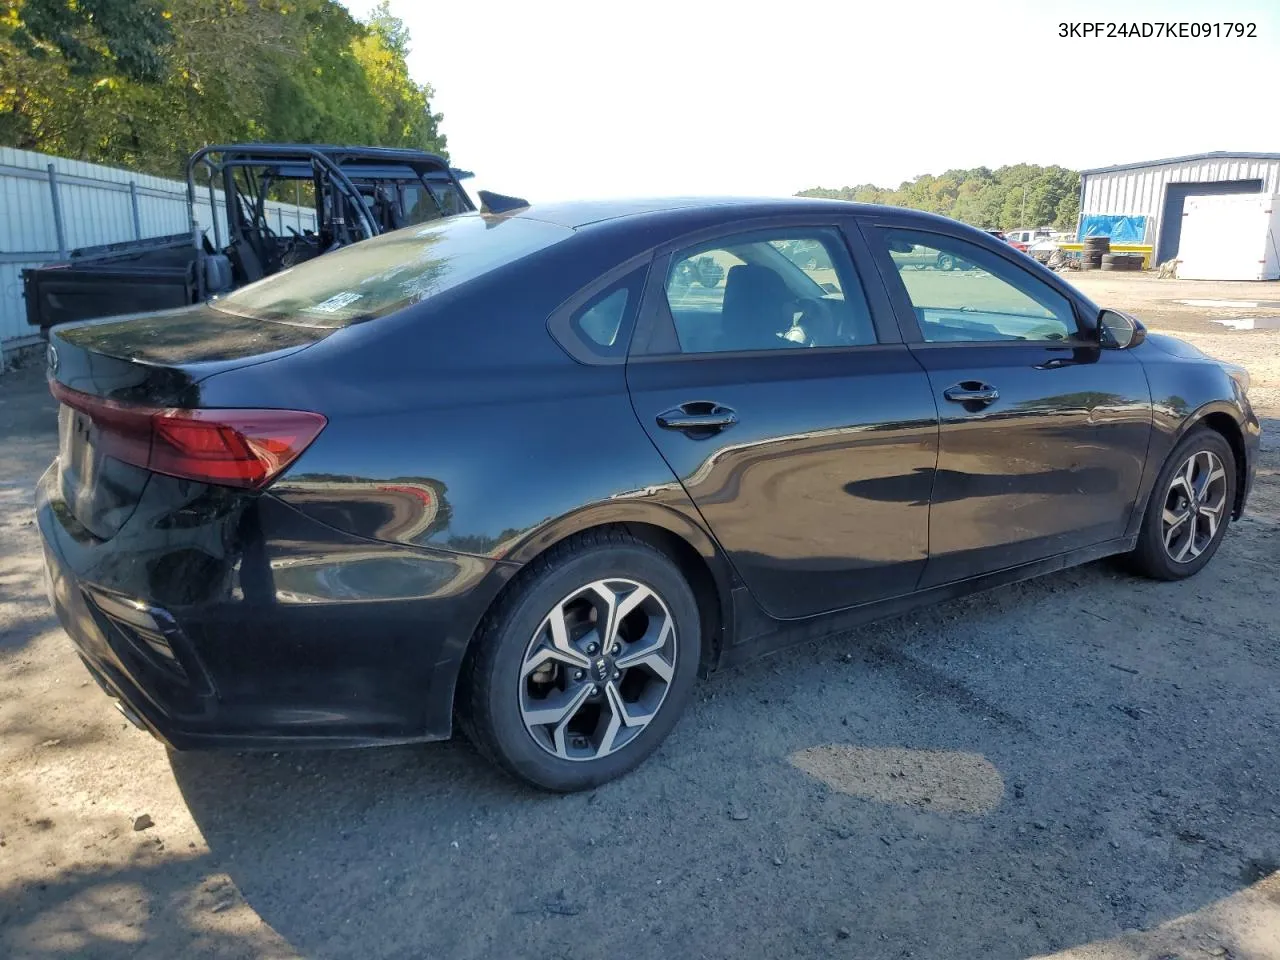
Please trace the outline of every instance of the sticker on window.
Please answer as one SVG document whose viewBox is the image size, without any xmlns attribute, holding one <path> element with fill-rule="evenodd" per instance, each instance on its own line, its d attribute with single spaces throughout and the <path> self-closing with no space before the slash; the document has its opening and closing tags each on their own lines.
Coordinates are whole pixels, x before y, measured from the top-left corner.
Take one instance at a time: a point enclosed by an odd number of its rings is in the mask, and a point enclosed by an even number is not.
<svg viewBox="0 0 1280 960">
<path fill-rule="evenodd" d="M 340 312 L 362 298 L 363 294 L 347 291 L 336 294 L 321 302 L 312 306 L 304 308 L 305 312 L 325 314 L 336 314 Z"/>
</svg>

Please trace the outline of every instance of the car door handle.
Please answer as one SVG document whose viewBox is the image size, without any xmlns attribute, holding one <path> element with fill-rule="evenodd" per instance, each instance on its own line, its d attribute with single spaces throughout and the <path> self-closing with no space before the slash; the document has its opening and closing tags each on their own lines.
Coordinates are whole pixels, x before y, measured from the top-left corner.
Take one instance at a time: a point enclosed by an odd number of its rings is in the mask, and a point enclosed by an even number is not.
<svg viewBox="0 0 1280 960">
<path fill-rule="evenodd" d="M 964 381 L 945 389 L 943 396 L 949 401 L 960 403 L 973 403 L 988 404 L 993 402 L 1000 397 L 997 389 L 987 384 L 975 381 Z"/>
<path fill-rule="evenodd" d="M 688 431 L 714 431 L 726 428 L 738 422 L 736 412 L 728 407 L 710 401 L 694 401 L 685 403 L 657 415 L 657 423 L 661 428 Z"/>
</svg>

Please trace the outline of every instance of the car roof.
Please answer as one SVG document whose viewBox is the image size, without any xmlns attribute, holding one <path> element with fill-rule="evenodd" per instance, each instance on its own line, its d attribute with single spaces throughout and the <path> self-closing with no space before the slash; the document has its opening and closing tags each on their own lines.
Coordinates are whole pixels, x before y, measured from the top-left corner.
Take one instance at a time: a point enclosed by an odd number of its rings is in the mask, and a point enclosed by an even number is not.
<svg viewBox="0 0 1280 960">
<path fill-rule="evenodd" d="M 754 218 L 812 213 L 842 216 L 882 214 L 889 211 L 910 219 L 964 228 L 960 222 L 933 214 L 904 208 L 819 198 L 794 197 L 780 198 L 758 197 L 702 197 L 635 198 L 537 203 L 512 211 L 509 216 L 543 221 L 577 230 L 615 225 L 635 225 L 634 220 L 643 218 L 646 226 L 679 228 L 700 224 L 710 225 Z"/>
</svg>

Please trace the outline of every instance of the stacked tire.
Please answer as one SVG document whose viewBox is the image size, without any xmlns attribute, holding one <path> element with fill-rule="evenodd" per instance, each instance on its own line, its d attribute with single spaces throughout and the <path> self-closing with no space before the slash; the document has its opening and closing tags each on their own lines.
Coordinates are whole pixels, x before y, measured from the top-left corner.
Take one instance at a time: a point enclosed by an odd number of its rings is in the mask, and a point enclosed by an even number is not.
<svg viewBox="0 0 1280 960">
<path fill-rule="evenodd" d="M 1090 237 L 1083 240 L 1082 270 L 1101 269 L 1103 257 L 1110 253 L 1110 237 Z"/>
<path fill-rule="evenodd" d="M 1104 271 L 1136 271 L 1142 268 L 1142 256 L 1138 254 L 1108 254 L 1101 255 L 1100 269 Z"/>
</svg>

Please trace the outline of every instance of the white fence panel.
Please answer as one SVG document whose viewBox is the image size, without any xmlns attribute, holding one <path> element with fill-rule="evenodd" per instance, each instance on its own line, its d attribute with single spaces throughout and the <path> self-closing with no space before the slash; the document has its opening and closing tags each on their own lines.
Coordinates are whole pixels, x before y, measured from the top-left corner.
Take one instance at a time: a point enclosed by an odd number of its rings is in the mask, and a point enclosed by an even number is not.
<svg viewBox="0 0 1280 960">
<path fill-rule="evenodd" d="M 65 258 L 73 249 L 188 232 L 190 226 L 185 183 L 110 167 L 9 148 L 0 148 L 0 343 L 20 341 L 36 332 L 27 325 L 21 278 L 22 269 Z M 314 209 L 269 201 L 267 222 L 281 235 L 290 224 L 299 230 L 316 227 Z M 197 186 L 195 217 L 212 242 L 213 219 L 207 186 Z M 227 234 L 223 192 L 214 193 L 220 235 L 225 245 Z"/>
</svg>

